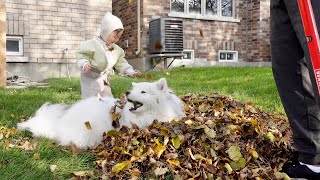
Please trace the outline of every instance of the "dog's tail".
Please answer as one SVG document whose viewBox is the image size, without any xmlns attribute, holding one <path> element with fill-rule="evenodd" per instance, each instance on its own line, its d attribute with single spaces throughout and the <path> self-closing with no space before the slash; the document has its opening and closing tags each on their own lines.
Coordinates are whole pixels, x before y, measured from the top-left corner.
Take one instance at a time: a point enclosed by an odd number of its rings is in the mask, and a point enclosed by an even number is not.
<svg viewBox="0 0 320 180">
<path fill-rule="evenodd" d="M 55 134 L 54 133 L 54 128 L 58 122 L 59 119 L 69 106 L 70 105 L 60 104 L 52 104 L 46 103 L 40 107 L 37 111 L 35 115 L 28 120 L 17 124 L 17 129 L 20 130 L 28 130 L 32 132 L 34 136 L 42 136 L 50 138 L 54 138 Z"/>
</svg>

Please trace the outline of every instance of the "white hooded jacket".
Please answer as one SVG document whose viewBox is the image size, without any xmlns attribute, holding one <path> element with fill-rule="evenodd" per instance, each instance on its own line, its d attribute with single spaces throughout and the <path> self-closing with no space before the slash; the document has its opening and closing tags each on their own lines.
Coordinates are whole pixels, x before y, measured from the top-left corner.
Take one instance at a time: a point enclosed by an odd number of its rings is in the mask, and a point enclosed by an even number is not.
<svg viewBox="0 0 320 180">
<path fill-rule="evenodd" d="M 117 45 L 113 43 L 113 50 L 109 50 L 104 40 L 109 36 L 112 31 L 119 29 L 123 29 L 123 25 L 120 19 L 109 12 L 108 11 L 101 21 L 100 36 L 88 40 L 81 44 L 80 50 L 76 53 L 76 57 L 78 64 L 78 66 L 81 71 L 80 79 L 81 87 L 81 97 L 86 98 L 92 96 L 96 96 L 99 92 L 101 96 L 102 95 L 112 96 L 111 90 L 109 86 L 109 79 L 108 77 L 113 68 L 117 69 L 120 73 L 125 74 L 132 75 L 134 71 L 131 65 L 129 65 L 125 58 L 124 50 Z M 87 73 L 83 72 L 83 66 L 89 62 L 95 69 Z"/>
</svg>

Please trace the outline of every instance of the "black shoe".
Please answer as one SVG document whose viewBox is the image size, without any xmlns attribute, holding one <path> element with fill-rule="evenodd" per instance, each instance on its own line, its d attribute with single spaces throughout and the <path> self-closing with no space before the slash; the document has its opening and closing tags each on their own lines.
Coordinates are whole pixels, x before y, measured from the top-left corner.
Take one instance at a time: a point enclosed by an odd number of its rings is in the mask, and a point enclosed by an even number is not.
<svg viewBox="0 0 320 180">
<path fill-rule="evenodd" d="M 310 180 L 320 180 L 320 173 L 316 173 L 310 170 L 306 165 L 301 165 L 298 161 L 297 163 L 288 165 L 285 165 L 283 168 L 283 172 L 284 172 L 291 178 L 304 178 Z"/>
</svg>

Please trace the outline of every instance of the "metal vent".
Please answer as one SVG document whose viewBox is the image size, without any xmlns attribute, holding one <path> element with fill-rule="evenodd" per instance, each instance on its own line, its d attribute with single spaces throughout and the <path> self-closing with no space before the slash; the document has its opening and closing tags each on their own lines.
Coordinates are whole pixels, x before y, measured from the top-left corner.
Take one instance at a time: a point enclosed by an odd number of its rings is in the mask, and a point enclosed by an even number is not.
<svg viewBox="0 0 320 180">
<path fill-rule="evenodd" d="M 152 53 L 173 53 L 182 52 L 183 50 L 183 24 L 182 20 L 179 20 L 167 18 L 161 18 L 150 21 L 149 26 L 149 52 Z"/>
</svg>

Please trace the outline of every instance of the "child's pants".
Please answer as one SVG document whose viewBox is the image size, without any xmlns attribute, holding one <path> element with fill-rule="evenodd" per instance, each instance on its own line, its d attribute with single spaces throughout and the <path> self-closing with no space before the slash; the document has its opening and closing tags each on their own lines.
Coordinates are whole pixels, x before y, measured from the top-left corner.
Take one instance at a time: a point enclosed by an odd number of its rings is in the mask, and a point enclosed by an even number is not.
<svg viewBox="0 0 320 180">
<path fill-rule="evenodd" d="M 85 73 L 81 73 L 80 77 L 81 91 L 81 98 L 84 99 L 88 97 L 97 96 L 98 94 L 101 96 L 108 96 L 113 97 L 111 89 L 109 83 L 109 73 L 108 71 L 104 71 L 100 73 L 95 72 L 91 71 L 92 72 Z"/>
</svg>

